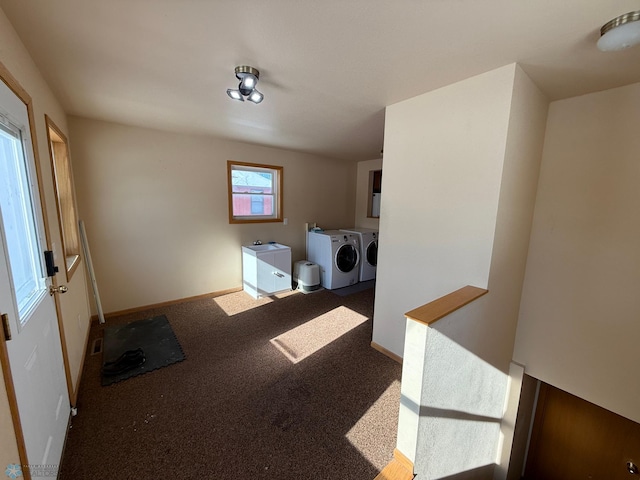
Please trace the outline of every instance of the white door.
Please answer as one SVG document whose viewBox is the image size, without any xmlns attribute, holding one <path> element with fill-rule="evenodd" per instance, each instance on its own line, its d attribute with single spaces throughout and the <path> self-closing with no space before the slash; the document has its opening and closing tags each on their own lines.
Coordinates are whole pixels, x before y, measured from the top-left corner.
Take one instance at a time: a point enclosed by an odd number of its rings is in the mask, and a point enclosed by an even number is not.
<svg viewBox="0 0 640 480">
<path fill-rule="evenodd" d="M 46 248 L 45 235 L 26 105 L 0 80 L 0 314 L 6 314 L 11 332 L 11 340 L 7 340 L 7 348 L 28 461 L 33 478 L 55 478 L 63 447 L 70 408 L 54 299 L 49 293 L 50 280 L 46 277 L 42 254 Z"/>
</svg>

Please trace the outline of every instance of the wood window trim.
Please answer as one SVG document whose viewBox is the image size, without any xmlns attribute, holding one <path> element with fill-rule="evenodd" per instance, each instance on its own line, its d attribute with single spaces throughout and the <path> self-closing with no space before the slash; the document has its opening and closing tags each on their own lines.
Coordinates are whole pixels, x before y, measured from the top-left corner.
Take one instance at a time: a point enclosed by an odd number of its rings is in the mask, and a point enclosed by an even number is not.
<svg viewBox="0 0 640 480">
<path fill-rule="evenodd" d="M 69 153 L 67 137 L 64 134 L 48 115 L 45 114 L 45 120 L 47 136 L 47 141 L 52 172 L 57 214 L 63 253 L 64 257 L 64 267 L 67 282 L 70 282 L 80 263 L 81 258 L 80 249 L 80 237 L 78 227 L 78 221 L 73 174 Z M 58 176 L 56 165 L 54 147 L 54 143 L 59 143 L 64 146 L 68 171 L 68 180 L 70 183 L 70 193 L 73 212 L 71 214 L 71 221 L 73 225 L 67 228 L 73 230 L 68 235 L 75 238 L 74 245 L 69 245 L 69 239 L 65 234 L 65 221 L 66 217 L 63 213 L 63 208 L 60 201 L 60 190 L 58 184 Z M 57 138 L 52 137 L 52 131 Z"/>
<path fill-rule="evenodd" d="M 279 223 L 283 222 L 283 193 L 284 189 L 283 176 L 284 167 L 280 166 L 227 160 L 227 179 L 228 201 L 229 224 L 245 224 L 268 223 Z M 262 217 L 253 219 L 243 218 L 235 218 L 233 211 L 232 172 L 234 166 L 239 166 L 268 169 L 276 171 L 278 176 L 277 185 L 277 192 L 275 196 L 275 206 L 277 210 L 275 217 Z"/>
</svg>

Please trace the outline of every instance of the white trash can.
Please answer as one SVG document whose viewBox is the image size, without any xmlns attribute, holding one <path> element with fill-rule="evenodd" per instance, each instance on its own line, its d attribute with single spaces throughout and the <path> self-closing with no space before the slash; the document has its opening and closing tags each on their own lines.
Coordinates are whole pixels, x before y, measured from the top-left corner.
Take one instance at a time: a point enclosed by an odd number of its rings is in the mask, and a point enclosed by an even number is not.
<svg viewBox="0 0 640 480">
<path fill-rule="evenodd" d="M 294 266 L 293 279 L 296 284 L 297 282 L 297 289 L 301 290 L 303 293 L 315 291 L 320 289 L 320 270 L 317 264 L 304 260 L 295 262 Z"/>
</svg>

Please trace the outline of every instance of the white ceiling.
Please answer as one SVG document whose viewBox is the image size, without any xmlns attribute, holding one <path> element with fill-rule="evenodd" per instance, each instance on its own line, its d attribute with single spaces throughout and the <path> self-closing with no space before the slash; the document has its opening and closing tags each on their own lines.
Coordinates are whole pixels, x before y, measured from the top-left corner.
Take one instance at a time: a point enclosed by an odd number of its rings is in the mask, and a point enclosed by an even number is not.
<svg viewBox="0 0 640 480">
<path fill-rule="evenodd" d="M 640 8 L 637 0 L 163 0 L 0 0 L 0 4 L 68 114 L 169 130 L 214 135 L 247 142 L 308 152 L 346 160 L 378 159 L 383 146 L 384 106 L 516 61 L 552 100 L 640 82 L 640 47 L 620 52 L 602 53 L 595 48 L 601 26 L 613 17 Z M 261 105 L 229 100 L 225 89 L 238 87 L 233 68 L 246 64 L 260 69 L 259 89 L 266 95 Z"/>
</svg>

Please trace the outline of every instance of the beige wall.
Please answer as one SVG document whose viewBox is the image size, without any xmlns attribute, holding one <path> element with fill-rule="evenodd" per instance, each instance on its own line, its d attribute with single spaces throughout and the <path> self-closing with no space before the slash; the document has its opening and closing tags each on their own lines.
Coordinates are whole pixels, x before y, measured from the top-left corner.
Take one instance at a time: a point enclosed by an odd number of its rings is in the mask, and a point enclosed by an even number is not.
<svg viewBox="0 0 640 480">
<path fill-rule="evenodd" d="M 382 169 L 383 159 L 375 159 L 371 160 L 358 162 L 357 167 L 356 192 L 356 200 L 355 223 L 355 227 L 377 229 L 379 228 L 379 218 L 372 218 L 367 216 L 368 210 L 370 172 Z"/>
<path fill-rule="evenodd" d="M 518 65 L 510 65 L 388 108 L 385 133 L 385 192 L 381 220 L 381 243 L 373 340 L 392 351 L 405 340 L 397 331 L 402 312 L 469 284 L 489 289 L 489 294 L 429 327 L 423 342 L 424 359 L 415 462 L 416 472 L 428 479 L 473 472 L 491 476 L 498 451 L 502 417 L 509 376 L 542 149 L 548 101 Z M 443 420 L 472 414 L 487 419 L 478 423 Z M 399 425 L 398 446 L 412 448 Z M 421 350 L 413 345 L 415 339 L 408 338 L 405 352 Z M 507 474 L 496 468 L 496 475 Z"/>
<path fill-rule="evenodd" d="M 61 246 L 50 161 L 48 154 L 47 139 L 44 115 L 49 115 L 65 134 L 67 131 L 66 115 L 37 68 L 2 10 L 0 10 L 0 61 L 32 98 L 36 131 L 37 145 L 44 189 L 43 196 L 46 208 L 52 246 L 55 253 L 57 262 L 61 267 L 61 272 L 57 276 L 57 284 L 67 284 L 64 272 L 64 257 Z M 81 264 L 68 286 L 70 291 L 60 298 L 72 383 L 75 391 L 77 387 L 89 324 L 89 308 L 86 287 L 84 264 Z M 0 466 L 10 463 L 19 463 L 15 451 L 15 439 L 12 430 L 4 428 L 9 418 L 5 390 L 3 386 L 0 402 L 0 423 L 3 427 L 0 434 Z"/>
<path fill-rule="evenodd" d="M 517 66 L 515 73 L 499 198 L 491 258 L 488 288 L 490 292 L 484 321 L 469 331 L 473 352 L 507 374 L 512 359 L 523 283 L 542 154 L 549 101 L 523 71 Z"/>
<path fill-rule="evenodd" d="M 640 423 L 640 384 L 634 379 L 639 357 L 638 339 L 640 335 L 640 224 L 637 219 L 640 200 L 640 134 L 640 83 L 629 86 L 555 102 L 550 107 L 545 143 L 514 358 L 525 366 L 528 374 Z"/>
<path fill-rule="evenodd" d="M 354 220 L 355 179 L 356 165 L 310 155 L 208 137 L 178 134 L 71 117 L 70 124 L 80 216 L 85 222 L 102 302 L 105 313 L 234 288 L 241 287 L 241 246 L 259 239 L 263 242 L 276 241 L 292 247 L 292 260 L 305 259 L 305 222 L 314 222 L 325 228 L 338 228 L 352 225 Z M 289 223 L 233 224 L 228 223 L 227 159 L 284 166 L 284 215 Z"/>
<path fill-rule="evenodd" d="M 403 355 L 405 312 L 468 284 L 487 288 L 500 189 L 515 68 L 510 65 L 387 107 L 385 124 L 384 199 L 381 206 L 379 259 L 377 273 L 373 341 L 397 355 Z"/>
</svg>

